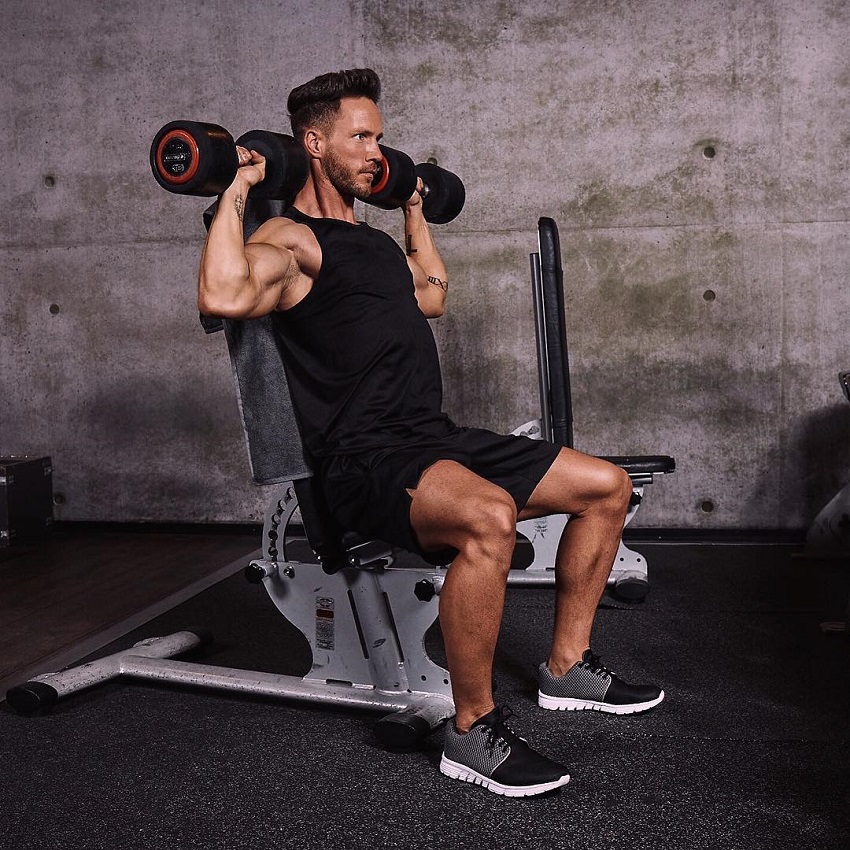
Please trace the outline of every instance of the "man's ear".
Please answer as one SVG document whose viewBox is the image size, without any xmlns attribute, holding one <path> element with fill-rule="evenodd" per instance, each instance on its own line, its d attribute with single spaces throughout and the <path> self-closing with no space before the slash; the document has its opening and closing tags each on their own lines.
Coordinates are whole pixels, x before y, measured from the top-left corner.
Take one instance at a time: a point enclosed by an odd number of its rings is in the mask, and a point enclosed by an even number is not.
<svg viewBox="0 0 850 850">
<path fill-rule="evenodd" d="M 321 158 L 324 151 L 324 139 L 323 135 L 320 131 L 313 129 L 309 129 L 305 132 L 304 139 L 304 145 L 308 154 L 314 158 Z"/>
</svg>

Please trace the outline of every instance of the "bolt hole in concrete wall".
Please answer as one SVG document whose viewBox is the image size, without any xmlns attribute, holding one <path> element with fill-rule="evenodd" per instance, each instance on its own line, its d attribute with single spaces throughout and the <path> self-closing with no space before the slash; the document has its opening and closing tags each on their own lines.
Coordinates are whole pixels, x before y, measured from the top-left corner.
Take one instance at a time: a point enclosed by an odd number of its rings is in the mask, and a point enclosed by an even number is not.
<svg viewBox="0 0 850 850">
<path fill-rule="evenodd" d="M 420 162 L 430 158 L 463 178 L 469 199 L 459 219 L 434 230 L 453 282 L 447 314 L 433 324 L 444 365 L 448 412 L 460 422 L 509 430 L 538 415 L 528 254 L 536 249 L 536 220 L 544 214 L 558 221 L 563 249 L 578 445 L 593 454 L 673 454 L 679 470 L 649 488 L 635 522 L 655 526 L 803 528 L 850 474 L 850 436 L 836 409 L 833 431 L 821 428 L 824 411 L 845 406 L 836 375 L 850 366 L 845 325 L 850 311 L 850 168 L 848 164 L 850 4 L 833 1 L 719 0 L 689 0 L 420 2 L 344 0 L 251 0 L 250 11 L 222 0 L 193 5 L 191 16 L 149 15 L 144 4 L 9 0 L 16 11 L 4 16 L 6 194 L 1 209 L 0 444 L 3 454 L 52 455 L 56 489 L 68 498 L 63 518 L 86 520 L 243 521 L 261 518 L 271 493 L 251 484 L 229 361 L 220 334 L 207 339 L 198 325 L 195 289 L 207 199 L 177 197 L 159 189 L 151 176 L 147 150 L 158 127 L 181 117 L 213 121 L 238 134 L 257 126 L 286 132 L 285 97 L 291 87 L 327 70 L 370 64 L 382 75 L 385 139 Z M 382 229 L 400 231 L 399 215 L 366 209 L 364 218 Z M 723 507 L 704 513 L 704 500 Z"/>
<path fill-rule="evenodd" d="M 708 515 L 713 513 L 715 509 L 715 504 L 711 499 L 707 499 L 702 501 L 700 505 L 700 509 L 702 513 Z"/>
</svg>

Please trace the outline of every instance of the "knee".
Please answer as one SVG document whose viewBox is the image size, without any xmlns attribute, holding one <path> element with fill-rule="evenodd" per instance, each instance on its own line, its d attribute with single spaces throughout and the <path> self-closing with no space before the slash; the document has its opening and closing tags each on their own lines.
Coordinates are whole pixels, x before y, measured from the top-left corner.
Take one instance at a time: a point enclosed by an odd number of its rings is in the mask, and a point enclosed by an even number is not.
<svg viewBox="0 0 850 850">
<path fill-rule="evenodd" d="M 607 461 L 597 459 L 597 464 L 594 471 L 593 483 L 588 492 L 589 498 L 588 507 L 595 512 L 602 512 L 614 515 L 625 514 L 628 508 L 633 492 L 632 482 L 628 474 L 620 467 Z"/>
<path fill-rule="evenodd" d="M 607 477 L 605 492 L 606 500 L 615 511 L 625 513 L 628 509 L 633 492 L 633 485 L 630 476 L 621 468 L 613 464 L 608 464 Z"/>
<path fill-rule="evenodd" d="M 471 554 L 501 556 L 512 553 L 516 539 L 517 510 L 514 501 L 507 492 L 489 494 L 469 501 L 465 511 L 463 548 Z"/>
</svg>

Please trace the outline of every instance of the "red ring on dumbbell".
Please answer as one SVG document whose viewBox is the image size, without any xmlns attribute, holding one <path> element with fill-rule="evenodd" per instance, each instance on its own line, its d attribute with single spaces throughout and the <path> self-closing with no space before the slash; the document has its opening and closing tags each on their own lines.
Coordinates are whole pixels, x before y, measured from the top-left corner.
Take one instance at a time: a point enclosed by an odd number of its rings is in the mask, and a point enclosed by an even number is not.
<svg viewBox="0 0 850 850">
<path fill-rule="evenodd" d="M 390 167 L 387 158 L 382 153 L 381 176 L 378 182 L 372 185 L 371 193 L 374 194 L 381 192 L 385 188 L 389 181 L 390 177 Z"/>
<path fill-rule="evenodd" d="M 164 136 L 157 147 L 156 158 L 156 166 L 161 177 L 167 182 L 178 185 L 185 183 L 192 179 L 197 172 L 200 164 L 200 151 L 196 140 L 190 133 L 180 129 L 174 129 Z M 185 173 L 178 177 L 166 171 L 162 161 L 162 157 L 164 146 L 177 137 L 188 144 L 190 148 L 191 158 L 190 166 Z"/>
</svg>

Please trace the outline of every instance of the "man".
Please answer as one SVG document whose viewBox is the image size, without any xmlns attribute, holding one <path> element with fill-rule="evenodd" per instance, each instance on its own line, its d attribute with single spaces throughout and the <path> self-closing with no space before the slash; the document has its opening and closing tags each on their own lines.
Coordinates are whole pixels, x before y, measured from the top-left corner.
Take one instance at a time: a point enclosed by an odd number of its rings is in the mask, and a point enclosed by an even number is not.
<svg viewBox="0 0 850 850">
<path fill-rule="evenodd" d="M 274 314 L 285 350 L 290 388 L 304 443 L 333 513 L 343 527 L 392 542 L 428 557 L 453 556 L 441 593 L 439 612 L 457 716 L 447 726 L 441 770 L 451 777 L 481 784 L 498 793 L 519 796 L 542 793 L 567 783 L 568 769 L 535 752 L 504 723 L 509 710 L 493 705 L 492 666 L 518 520 L 558 513 L 571 514 L 557 556 L 555 626 L 549 659 L 540 666 L 539 704 L 549 709 L 584 708 L 620 713 L 646 710 L 664 699 L 656 686 L 631 687 L 602 666 L 590 651 L 591 624 L 616 552 L 632 488 L 627 474 L 614 465 L 550 443 L 457 427 L 442 411 L 442 387 L 435 343 L 427 319 L 443 314 L 449 278 L 423 215 L 418 191 L 403 206 L 407 256 L 388 235 L 354 219 L 354 199 L 367 200 L 381 159 L 380 83 L 374 71 L 363 69 L 323 75 L 291 91 L 288 102 L 293 132 L 309 156 L 309 177 L 286 215 L 266 221 L 243 245 L 242 218 L 248 192 L 264 178 L 265 160 L 254 151 L 238 150 L 240 167 L 231 186 L 222 195 L 204 247 L 199 276 L 199 307 L 204 314 L 240 319 Z"/>
</svg>

